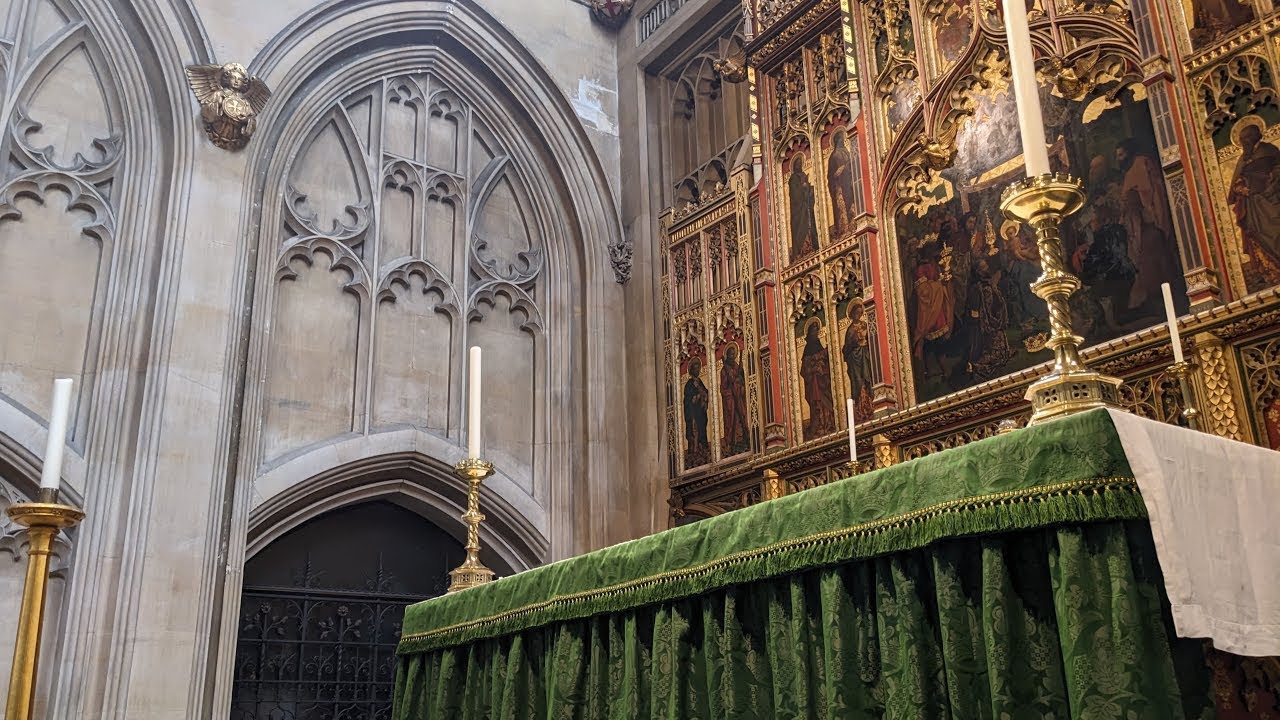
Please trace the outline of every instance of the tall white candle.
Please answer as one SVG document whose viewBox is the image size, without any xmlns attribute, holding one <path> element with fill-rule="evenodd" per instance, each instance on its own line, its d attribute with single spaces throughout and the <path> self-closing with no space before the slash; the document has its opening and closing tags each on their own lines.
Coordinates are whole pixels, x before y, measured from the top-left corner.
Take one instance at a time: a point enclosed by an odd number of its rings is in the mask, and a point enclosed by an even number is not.
<svg viewBox="0 0 1280 720">
<path fill-rule="evenodd" d="M 1003 0 L 1005 30 L 1010 51 L 1010 64 L 1027 176 L 1033 177 L 1050 172 L 1043 120 L 1035 71 L 1033 50 L 1024 0 Z"/>
<path fill-rule="evenodd" d="M 481 347 L 473 346 L 469 348 L 468 424 L 467 434 L 468 452 L 468 459 L 480 459 L 481 433 Z"/>
<path fill-rule="evenodd" d="M 850 456 L 850 462 L 856 462 L 857 458 L 855 421 L 854 406 L 854 399 L 848 398 L 846 404 L 848 431 L 849 450 Z"/>
<path fill-rule="evenodd" d="M 1184 361 L 1183 351 L 1178 326 L 1177 316 L 1169 283 L 1162 283 L 1161 287 L 1164 301 L 1168 327 L 1174 355 L 1175 362 L 1180 363 Z"/>
<path fill-rule="evenodd" d="M 62 460 L 66 439 L 71 393 L 73 381 L 69 377 L 54 380 L 49 427 L 40 483 L 42 489 L 58 490 L 60 484 Z"/>
</svg>

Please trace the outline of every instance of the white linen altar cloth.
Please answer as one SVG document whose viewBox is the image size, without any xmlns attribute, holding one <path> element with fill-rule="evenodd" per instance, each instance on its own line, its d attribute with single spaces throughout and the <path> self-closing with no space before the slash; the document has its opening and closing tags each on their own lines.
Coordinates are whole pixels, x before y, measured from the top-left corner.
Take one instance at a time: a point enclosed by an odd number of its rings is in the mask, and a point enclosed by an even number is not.
<svg viewBox="0 0 1280 720">
<path fill-rule="evenodd" d="M 1114 409 L 1111 415 L 1146 506 L 1176 630 L 1179 637 L 1208 637 L 1219 650 L 1246 656 L 1280 656 L 1280 453 L 1262 448 L 1149 420 Z"/>
</svg>

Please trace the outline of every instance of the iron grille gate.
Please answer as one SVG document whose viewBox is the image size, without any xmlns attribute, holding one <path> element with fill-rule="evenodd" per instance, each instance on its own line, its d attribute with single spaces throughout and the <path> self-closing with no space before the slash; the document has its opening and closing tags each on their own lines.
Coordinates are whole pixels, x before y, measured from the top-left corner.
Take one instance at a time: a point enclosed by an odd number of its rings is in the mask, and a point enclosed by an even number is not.
<svg viewBox="0 0 1280 720">
<path fill-rule="evenodd" d="M 395 651 L 406 606 L 426 598 L 419 596 L 308 588 L 244 588 L 231 718 L 235 720 L 390 720 L 395 667 Z"/>
</svg>

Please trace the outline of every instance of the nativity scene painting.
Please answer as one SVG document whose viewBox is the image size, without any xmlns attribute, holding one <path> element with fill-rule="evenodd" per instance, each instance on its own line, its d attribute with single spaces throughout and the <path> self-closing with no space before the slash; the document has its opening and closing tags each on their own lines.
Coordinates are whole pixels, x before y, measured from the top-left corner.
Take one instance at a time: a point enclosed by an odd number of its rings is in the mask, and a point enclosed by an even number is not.
<svg viewBox="0 0 1280 720">
<path fill-rule="evenodd" d="M 957 158 L 919 200 L 896 215 L 911 358 L 918 402 L 930 400 L 1050 359 L 1046 305 L 1029 290 L 1041 269 L 1031 230 L 1005 219 L 999 211 L 1000 193 L 1024 172 L 1012 95 L 1006 84 L 997 84 L 977 99 L 975 112 L 957 136 Z M 1061 232 L 1069 268 L 1083 284 L 1071 299 L 1075 331 L 1094 344 L 1155 324 L 1163 317 L 1160 283 L 1170 282 L 1180 310 L 1186 311 L 1185 291 L 1172 218 L 1144 92 L 1140 85 L 1122 89 L 1114 99 L 1099 94 L 1076 103 L 1042 92 L 1055 170 L 1083 178 L 1087 198 L 1084 207 L 1065 221 Z"/>
</svg>

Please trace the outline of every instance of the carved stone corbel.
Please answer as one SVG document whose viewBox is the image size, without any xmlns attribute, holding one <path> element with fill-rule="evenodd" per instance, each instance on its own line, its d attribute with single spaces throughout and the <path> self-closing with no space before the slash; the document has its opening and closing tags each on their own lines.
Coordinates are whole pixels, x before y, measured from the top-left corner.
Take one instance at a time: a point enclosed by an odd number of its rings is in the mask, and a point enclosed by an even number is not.
<svg viewBox="0 0 1280 720">
<path fill-rule="evenodd" d="M 588 0 L 588 4 L 593 20 L 611 30 L 619 30 L 627 20 L 634 5 L 634 0 Z"/>
</svg>

